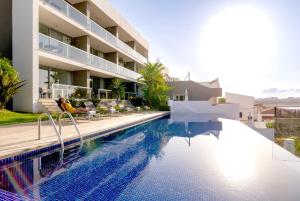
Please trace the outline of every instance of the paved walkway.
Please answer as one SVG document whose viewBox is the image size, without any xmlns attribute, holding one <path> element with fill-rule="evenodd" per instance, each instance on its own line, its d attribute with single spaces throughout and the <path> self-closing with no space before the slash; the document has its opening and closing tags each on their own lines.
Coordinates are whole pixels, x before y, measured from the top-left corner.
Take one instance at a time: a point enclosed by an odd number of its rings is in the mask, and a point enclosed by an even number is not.
<svg viewBox="0 0 300 201">
<path fill-rule="evenodd" d="M 14 125 L 6 126 L 0 126 L 0 159 L 14 154 L 23 152 L 57 143 L 58 139 L 53 127 L 49 125 L 48 121 L 44 121 L 41 131 L 42 135 L 40 140 L 38 140 L 38 128 L 37 123 L 31 123 Z M 124 115 L 115 116 L 111 117 L 102 117 L 101 120 L 78 120 L 77 123 L 79 129 L 83 136 L 89 135 L 108 130 L 114 128 L 137 122 L 162 115 L 165 112 L 148 112 L 146 113 L 136 113 Z M 69 122 L 65 122 L 65 125 L 63 126 L 62 133 L 64 140 L 71 139 L 77 137 L 77 134 L 73 125 Z"/>
</svg>

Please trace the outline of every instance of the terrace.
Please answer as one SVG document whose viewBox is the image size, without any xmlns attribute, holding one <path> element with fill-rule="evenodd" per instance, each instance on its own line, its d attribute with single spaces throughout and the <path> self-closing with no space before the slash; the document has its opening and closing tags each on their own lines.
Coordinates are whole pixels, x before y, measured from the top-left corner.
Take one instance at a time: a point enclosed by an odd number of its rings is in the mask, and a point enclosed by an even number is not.
<svg viewBox="0 0 300 201">
<path fill-rule="evenodd" d="M 42 129 L 42 135 L 40 141 L 38 138 L 38 133 L 37 126 L 36 122 L 34 123 L 20 124 L 16 125 L 0 126 L 0 158 L 1 158 L 26 152 L 40 148 L 50 146 L 58 143 L 59 142 L 56 134 L 51 124 L 47 124 L 47 122 L 43 122 Z M 108 134 L 112 130 L 116 130 L 133 125 L 146 120 L 155 118 L 160 116 L 166 114 L 165 112 L 141 112 L 139 113 L 121 114 L 117 115 L 100 117 L 102 118 L 99 120 L 92 120 L 92 121 L 81 119 L 77 121 L 78 127 L 83 136 L 86 137 L 101 133 Z M 72 124 L 68 123 L 63 128 L 63 135 L 64 141 L 68 141 L 79 138 Z"/>
</svg>

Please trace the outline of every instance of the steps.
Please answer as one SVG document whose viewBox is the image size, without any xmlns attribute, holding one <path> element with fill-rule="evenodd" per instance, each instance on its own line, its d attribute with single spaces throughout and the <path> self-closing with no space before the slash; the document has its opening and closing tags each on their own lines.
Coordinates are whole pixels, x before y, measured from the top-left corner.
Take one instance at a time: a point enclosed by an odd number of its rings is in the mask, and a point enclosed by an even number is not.
<svg viewBox="0 0 300 201">
<path fill-rule="evenodd" d="M 56 102 L 54 101 L 56 100 L 50 99 L 39 99 L 39 109 L 40 111 L 38 112 L 45 112 L 49 113 L 56 112 L 61 112 L 60 108 L 58 107 Z"/>
</svg>

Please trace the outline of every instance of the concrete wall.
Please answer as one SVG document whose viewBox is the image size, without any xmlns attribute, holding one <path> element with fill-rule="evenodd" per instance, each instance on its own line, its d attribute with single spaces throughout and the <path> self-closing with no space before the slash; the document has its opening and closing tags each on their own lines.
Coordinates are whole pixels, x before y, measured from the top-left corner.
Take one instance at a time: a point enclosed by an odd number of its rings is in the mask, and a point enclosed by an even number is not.
<svg viewBox="0 0 300 201">
<path fill-rule="evenodd" d="M 137 72 L 137 67 L 136 62 L 126 62 L 124 66 L 125 67 L 136 72 Z"/>
<path fill-rule="evenodd" d="M 141 36 L 141 34 L 136 31 L 117 11 L 110 5 L 109 1 L 99 0 L 91 0 L 91 2 L 97 6 L 103 12 L 108 16 L 117 24 L 130 35 L 140 44 L 146 49 L 148 50 L 149 49 L 149 45 L 147 41 Z"/>
<path fill-rule="evenodd" d="M 130 41 L 125 43 L 133 49 L 136 50 L 136 42 L 134 41 Z"/>
<path fill-rule="evenodd" d="M 73 38 L 73 45 L 78 48 L 87 52 L 90 53 L 90 40 L 89 36 L 83 36 L 79 37 Z"/>
<path fill-rule="evenodd" d="M 112 26 L 114 27 L 108 27 L 105 29 L 115 36 L 118 37 L 118 27 L 116 26 Z"/>
<path fill-rule="evenodd" d="M 228 118 L 238 120 L 239 118 L 239 105 L 237 104 L 226 104 L 212 105 L 207 101 L 169 101 L 169 105 L 172 113 L 184 113 L 205 114 L 216 114 L 220 115 L 220 117 Z"/>
<path fill-rule="evenodd" d="M 73 85 L 75 86 L 90 87 L 89 78 L 90 80 L 90 72 L 86 70 L 81 70 L 83 71 L 75 71 L 71 72 L 73 73 Z"/>
<path fill-rule="evenodd" d="M 116 52 L 113 52 L 109 53 L 105 53 L 104 56 L 105 59 L 114 63 L 118 64 L 118 58 L 119 60 L 118 53 Z"/>
<path fill-rule="evenodd" d="M 90 18 L 90 3 L 88 1 L 82 2 L 72 5 L 85 15 L 89 18 Z"/>
<path fill-rule="evenodd" d="M 239 94 L 230 93 L 226 92 L 225 94 L 226 102 L 229 103 L 236 103 L 240 105 L 240 111 L 242 114 L 242 118 L 240 118 L 240 120 L 245 121 L 249 120 L 248 119 L 249 113 L 252 117 L 256 116 L 254 113 L 254 97 L 250 96 L 243 95 Z"/>
<path fill-rule="evenodd" d="M 13 64 L 17 69 L 20 74 L 21 79 L 27 81 L 26 86 L 22 88 L 20 92 L 14 97 L 14 111 L 34 112 L 38 112 L 39 84 L 39 72 L 38 49 L 38 45 L 39 37 L 38 39 L 39 19 L 39 0 L 12 0 L 13 26 L 12 25 L 13 31 L 12 37 L 13 39 Z"/>
<path fill-rule="evenodd" d="M 194 101 L 206 101 L 210 99 L 212 97 L 217 97 L 222 96 L 222 89 L 220 88 L 211 88 L 204 86 L 199 83 L 192 81 L 172 81 L 174 82 L 170 82 L 166 83 L 171 87 L 171 89 L 169 93 L 170 98 L 173 99 L 173 96 L 180 94 L 184 96 L 186 88 L 188 91 L 188 96 L 189 100 Z"/>
<path fill-rule="evenodd" d="M 0 34 L 0 57 L 2 56 L 12 59 L 12 1 L 10 0 L 0 0 L 0 12 L 2 16 L 0 19 L 0 25 L 1 29 Z"/>
</svg>

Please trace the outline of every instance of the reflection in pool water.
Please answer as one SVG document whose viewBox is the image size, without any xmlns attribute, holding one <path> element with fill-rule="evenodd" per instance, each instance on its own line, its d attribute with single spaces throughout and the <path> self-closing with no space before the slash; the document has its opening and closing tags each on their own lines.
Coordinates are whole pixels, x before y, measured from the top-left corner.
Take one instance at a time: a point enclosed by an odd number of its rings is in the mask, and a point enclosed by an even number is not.
<svg viewBox="0 0 300 201">
<path fill-rule="evenodd" d="M 268 196 L 271 195 L 280 200 L 278 195 L 268 192 L 270 185 L 263 185 L 273 178 L 272 170 L 275 166 L 270 163 L 272 159 L 271 152 L 272 144 L 249 128 L 239 122 L 209 116 L 173 115 L 140 125 L 113 135 L 85 142 L 83 148 L 79 153 L 76 147 L 68 150 L 63 157 L 57 152 L 16 163 L 11 166 L 1 167 L 0 174 L 0 188 L 13 193 L 18 196 L 15 200 L 28 198 L 38 200 L 153 200 L 228 200 L 232 201 L 249 200 L 268 200 Z M 280 180 L 294 180 L 282 173 Z M 295 180 L 297 186 L 299 180 Z M 253 149 L 254 144 L 257 148 Z"/>
</svg>

